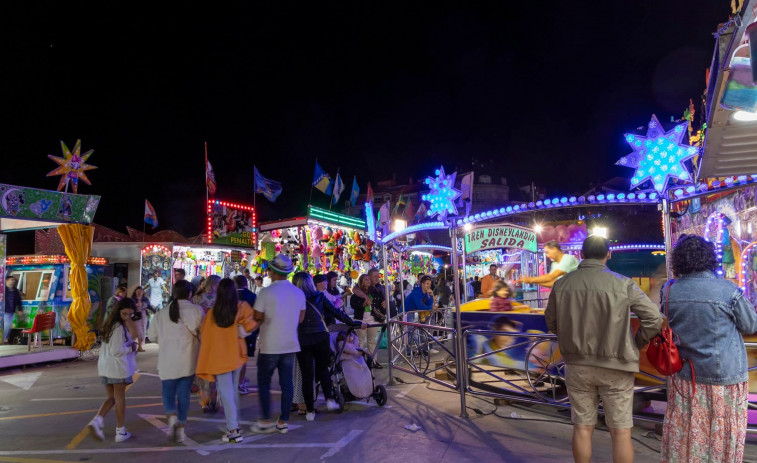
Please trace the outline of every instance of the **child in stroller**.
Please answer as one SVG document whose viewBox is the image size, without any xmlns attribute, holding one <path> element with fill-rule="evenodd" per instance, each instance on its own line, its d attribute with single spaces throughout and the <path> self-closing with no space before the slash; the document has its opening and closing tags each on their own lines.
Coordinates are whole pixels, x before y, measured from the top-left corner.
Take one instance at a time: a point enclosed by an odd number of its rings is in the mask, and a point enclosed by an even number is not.
<svg viewBox="0 0 757 463">
<path fill-rule="evenodd" d="M 374 363 L 362 348 L 353 327 L 347 329 L 332 334 L 332 346 L 335 356 L 330 370 L 338 402 L 342 409 L 344 401 L 349 401 L 373 398 L 380 407 L 387 403 L 387 392 L 383 385 L 376 386 L 370 365 Z"/>
</svg>

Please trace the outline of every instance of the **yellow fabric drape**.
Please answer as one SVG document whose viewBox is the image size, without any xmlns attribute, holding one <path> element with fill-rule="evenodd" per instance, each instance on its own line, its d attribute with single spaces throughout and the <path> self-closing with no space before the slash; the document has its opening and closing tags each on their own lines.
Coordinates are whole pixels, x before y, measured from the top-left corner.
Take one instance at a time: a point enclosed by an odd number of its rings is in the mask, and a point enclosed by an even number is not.
<svg viewBox="0 0 757 463">
<path fill-rule="evenodd" d="M 85 266 L 91 252 L 94 228 L 90 226 L 75 224 L 67 224 L 58 226 L 57 230 L 65 247 L 65 251 L 70 261 L 70 284 L 73 297 L 73 301 L 67 316 L 76 337 L 74 348 L 81 351 L 89 349 L 95 341 L 95 334 L 91 332 L 86 320 L 89 316 L 91 305 L 88 289 L 88 280 Z"/>
</svg>

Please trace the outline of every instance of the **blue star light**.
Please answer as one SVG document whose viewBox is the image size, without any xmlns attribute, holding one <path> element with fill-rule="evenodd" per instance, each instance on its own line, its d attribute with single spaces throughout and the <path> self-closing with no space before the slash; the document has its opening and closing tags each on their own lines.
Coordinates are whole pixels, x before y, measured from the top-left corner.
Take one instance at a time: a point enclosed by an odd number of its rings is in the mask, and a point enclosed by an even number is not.
<svg viewBox="0 0 757 463">
<path fill-rule="evenodd" d="M 436 178 L 429 177 L 424 181 L 430 188 L 429 193 L 422 196 L 422 199 L 431 203 L 430 207 L 427 212 L 428 216 L 438 215 L 438 220 L 445 220 L 448 215 L 457 215 L 458 213 L 454 200 L 461 196 L 462 192 L 454 188 L 457 172 L 455 172 L 450 175 L 446 175 L 443 166 L 435 171 Z"/>
<path fill-rule="evenodd" d="M 687 121 L 674 127 L 671 131 L 665 132 L 656 116 L 653 114 L 647 130 L 646 137 L 632 134 L 625 134 L 625 140 L 631 145 L 633 152 L 621 158 L 616 164 L 637 169 L 631 180 L 631 188 L 635 188 L 647 180 L 651 181 L 655 189 L 661 193 L 667 186 L 669 179 L 692 180 L 684 162 L 699 154 L 698 148 L 681 143 L 689 122 Z"/>
</svg>

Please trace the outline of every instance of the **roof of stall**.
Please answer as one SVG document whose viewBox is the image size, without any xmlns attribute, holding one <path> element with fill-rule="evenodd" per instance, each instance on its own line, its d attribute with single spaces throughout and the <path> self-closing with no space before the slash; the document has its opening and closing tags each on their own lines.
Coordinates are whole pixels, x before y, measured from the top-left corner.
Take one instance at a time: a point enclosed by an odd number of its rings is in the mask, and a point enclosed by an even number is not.
<svg viewBox="0 0 757 463">
<path fill-rule="evenodd" d="M 749 0 L 742 10 L 740 15 L 736 15 L 718 31 L 710 72 L 707 94 L 707 127 L 704 148 L 697 178 L 702 179 L 720 177 L 757 174 L 757 120 L 746 121 L 738 119 L 744 112 L 723 108 L 721 102 L 730 74 L 731 60 L 736 49 L 744 42 L 746 29 L 754 20 L 757 7 L 757 0 Z"/>
<path fill-rule="evenodd" d="M 313 223 L 325 225 L 333 225 L 365 231 L 367 227 L 363 219 L 334 212 L 309 205 L 309 211 L 307 216 L 296 217 L 260 223 L 259 228 L 260 232 L 292 227 L 296 227 Z"/>
</svg>

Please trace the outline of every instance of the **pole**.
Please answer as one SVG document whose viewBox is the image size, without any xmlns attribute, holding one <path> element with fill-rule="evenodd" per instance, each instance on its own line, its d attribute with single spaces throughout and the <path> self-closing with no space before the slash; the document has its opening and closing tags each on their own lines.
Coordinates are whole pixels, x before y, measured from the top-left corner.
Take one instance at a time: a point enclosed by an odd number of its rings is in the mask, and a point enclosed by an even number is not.
<svg viewBox="0 0 757 463">
<path fill-rule="evenodd" d="M 403 314 L 403 318 L 404 320 L 405 307 L 404 284 L 403 286 L 404 279 L 403 266 L 402 253 L 401 249 L 398 253 L 399 257 L 398 256 L 399 268 L 398 275 L 400 287 L 401 303 L 401 311 Z"/>
<path fill-rule="evenodd" d="M 458 385 L 460 396 L 461 418 L 468 418 L 466 406 L 466 384 L 467 362 L 463 355 L 465 339 L 462 334 L 461 313 L 461 300 L 459 291 L 455 291 L 454 295 L 456 318 L 455 326 L 456 334 L 456 370 L 458 381 Z M 449 223 L 452 246 L 452 255 L 453 277 L 457 285 L 459 278 L 457 242 L 457 229 L 453 224 L 452 220 Z"/>
<path fill-rule="evenodd" d="M 394 383 L 392 373 L 392 358 L 391 343 L 389 338 L 390 334 L 390 329 L 389 331 L 391 317 L 390 302 L 390 292 L 389 288 L 387 250 L 386 243 L 382 242 L 382 262 L 384 270 L 384 285 L 386 305 L 386 315 L 385 319 L 386 325 L 384 335 L 387 336 L 388 368 L 388 380 L 387 385 L 393 385 Z"/>
<path fill-rule="evenodd" d="M 309 195 L 308 206 L 310 206 L 312 203 L 312 195 L 314 187 L 312 180 L 311 182 L 311 186 Z M 315 166 L 317 166 L 317 164 L 318 158 L 315 159 L 314 172 L 315 170 Z M 308 209 L 308 214 L 309 212 L 309 208 Z"/>
<path fill-rule="evenodd" d="M 205 164 L 204 168 L 205 172 L 205 177 L 204 181 L 206 192 L 206 200 L 203 209 L 205 211 L 207 211 L 209 200 L 209 195 L 207 181 L 208 180 L 207 175 L 208 158 L 207 145 L 207 141 L 205 141 L 204 144 L 205 160 Z M 207 236 L 206 243 L 210 243 L 210 236 Z"/>
<path fill-rule="evenodd" d="M 463 273 L 462 277 L 463 281 L 463 285 L 464 291 L 463 289 L 464 299 L 463 297 L 464 302 L 468 302 L 467 285 L 467 273 L 466 269 L 467 261 L 467 254 L 465 246 L 465 239 L 463 239 L 462 248 L 462 254 L 463 260 L 462 265 Z M 453 248 L 453 252 L 455 251 Z"/>
<path fill-rule="evenodd" d="M 332 187 L 332 193 L 329 204 L 329 210 L 331 210 L 333 204 L 337 186 L 336 180 L 339 179 L 339 168 L 338 168 L 336 177 L 334 181 L 334 185 Z"/>
<path fill-rule="evenodd" d="M 671 262 L 672 240 L 672 234 L 670 222 L 670 203 L 663 197 L 662 205 L 663 219 L 664 242 L 666 253 L 666 274 L 669 280 L 672 276 L 671 271 Z"/>
</svg>

